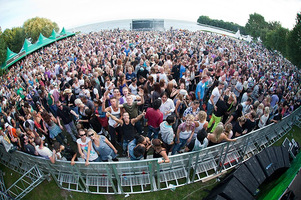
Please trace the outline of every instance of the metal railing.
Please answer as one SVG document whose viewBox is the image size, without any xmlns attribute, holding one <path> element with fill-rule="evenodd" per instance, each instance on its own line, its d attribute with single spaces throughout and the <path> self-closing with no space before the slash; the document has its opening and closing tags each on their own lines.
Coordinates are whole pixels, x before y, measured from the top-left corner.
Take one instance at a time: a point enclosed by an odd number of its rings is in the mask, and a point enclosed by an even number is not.
<svg viewBox="0 0 301 200">
<path fill-rule="evenodd" d="M 234 167 L 238 164 L 248 159 L 274 143 L 278 140 L 290 130 L 294 124 L 300 124 L 301 109 L 300 108 L 276 124 L 271 124 L 238 138 L 236 142 L 232 142 L 222 143 L 199 151 L 186 153 L 170 156 L 170 163 L 158 164 L 158 159 L 151 159 L 136 161 L 102 162 L 92 163 L 87 167 L 84 162 L 78 162 L 72 167 L 68 161 L 57 161 L 54 165 L 48 160 L 42 158 L 29 155 L 22 152 L 7 153 L 1 145 L 0 150 L 0 162 L 14 170 L 20 173 L 26 173 L 34 164 L 45 174 L 50 174 L 60 188 L 72 191 L 101 194 L 143 193 L 169 189 L 172 187 L 178 187 L 200 181 L 204 181 L 217 176 Z"/>
</svg>

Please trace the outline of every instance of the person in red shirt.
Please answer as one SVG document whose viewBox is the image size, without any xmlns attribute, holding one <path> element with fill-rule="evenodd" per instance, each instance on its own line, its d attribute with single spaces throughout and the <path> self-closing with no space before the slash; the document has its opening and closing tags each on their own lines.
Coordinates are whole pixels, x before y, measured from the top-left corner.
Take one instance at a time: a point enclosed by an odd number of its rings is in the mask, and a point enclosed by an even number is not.
<svg viewBox="0 0 301 200">
<path fill-rule="evenodd" d="M 163 120 L 163 114 L 159 109 L 161 105 L 161 101 L 160 99 L 156 99 L 153 104 L 153 106 L 152 108 L 148 108 L 146 112 L 145 119 L 149 120 L 148 121 L 148 137 L 151 139 L 153 135 L 154 140 L 155 139 L 159 138 L 158 137 L 159 130 L 160 124 Z"/>
</svg>

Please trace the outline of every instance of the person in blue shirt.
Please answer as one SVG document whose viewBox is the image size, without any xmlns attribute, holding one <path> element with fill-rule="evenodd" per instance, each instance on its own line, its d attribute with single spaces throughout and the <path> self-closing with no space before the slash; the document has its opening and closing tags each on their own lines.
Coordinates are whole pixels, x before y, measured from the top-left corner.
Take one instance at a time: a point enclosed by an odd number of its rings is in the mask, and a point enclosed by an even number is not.
<svg viewBox="0 0 301 200">
<path fill-rule="evenodd" d="M 197 84 L 195 93 L 196 95 L 196 100 L 199 100 L 200 104 L 200 109 L 201 109 L 203 104 L 203 100 L 205 93 L 206 84 L 205 84 L 207 80 L 208 77 L 205 75 L 204 75 L 199 83 Z"/>
<path fill-rule="evenodd" d="M 151 143 L 148 137 L 145 137 L 141 135 L 137 135 L 128 145 L 128 157 L 132 160 L 139 160 L 143 157 L 146 159 L 147 154 L 146 153 L 151 146 Z"/>
<path fill-rule="evenodd" d="M 180 76 L 179 76 L 181 80 L 182 77 L 185 73 L 186 72 L 185 61 L 183 60 L 180 67 Z"/>
</svg>

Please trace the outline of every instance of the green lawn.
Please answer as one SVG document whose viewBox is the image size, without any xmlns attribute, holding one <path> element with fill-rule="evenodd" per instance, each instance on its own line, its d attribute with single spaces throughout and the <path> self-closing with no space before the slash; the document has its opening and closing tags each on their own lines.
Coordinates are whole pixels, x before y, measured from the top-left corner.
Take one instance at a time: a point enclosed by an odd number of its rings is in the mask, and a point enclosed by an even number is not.
<svg viewBox="0 0 301 200">
<path fill-rule="evenodd" d="M 25 200 L 35 200 L 46 199 L 65 200 L 69 199 L 82 200 L 109 200 L 130 199 L 128 200 L 139 199 L 150 200 L 154 199 L 171 200 L 175 198 L 178 199 L 201 199 L 208 195 L 210 190 L 217 184 L 215 179 L 204 183 L 199 182 L 176 188 L 175 191 L 167 190 L 156 192 L 150 193 L 136 194 L 132 194 L 125 198 L 125 195 L 97 195 L 84 193 L 74 192 L 70 192 L 65 190 L 61 190 L 56 184 L 53 180 L 49 182 L 46 180 L 24 197 Z M 20 177 L 18 174 L 4 166 L 0 164 L 0 169 L 5 173 L 4 177 L 5 183 L 7 188 L 13 183 Z M 294 126 L 292 130 L 285 136 L 273 145 L 277 146 L 281 145 L 286 136 L 290 139 L 293 138 L 298 142 L 301 143 L 301 129 L 295 126 Z M 266 186 L 267 190 L 271 189 L 273 183 L 268 183 Z M 262 188 L 261 190 L 262 192 L 266 189 Z"/>
</svg>

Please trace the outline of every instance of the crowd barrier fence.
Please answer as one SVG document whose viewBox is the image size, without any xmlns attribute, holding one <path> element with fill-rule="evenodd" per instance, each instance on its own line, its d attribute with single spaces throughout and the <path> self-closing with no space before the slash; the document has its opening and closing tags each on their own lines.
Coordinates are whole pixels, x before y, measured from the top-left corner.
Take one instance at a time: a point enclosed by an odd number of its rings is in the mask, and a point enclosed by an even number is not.
<svg viewBox="0 0 301 200">
<path fill-rule="evenodd" d="M 280 122 L 268 125 L 238 138 L 236 142 L 225 142 L 199 151 L 179 154 L 170 157 L 170 163 L 166 163 L 158 164 L 158 159 L 149 159 L 137 161 L 101 162 L 95 163 L 85 166 L 85 162 L 78 162 L 72 167 L 68 161 L 57 161 L 53 165 L 49 160 L 39 157 L 29 155 L 19 151 L 12 153 L 7 153 L 2 145 L 0 145 L 0 162 L 11 169 L 19 173 L 24 174 L 35 166 L 46 176 L 51 176 L 60 188 L 71 191 L 100 194 L 127 194 L 151 192 L 174 188 L 200 181 L 204 181 L 218 176 L 254 155 L 260 152 L 265 148 L 273 144 L 289 131 L 294 124 L 299 126 L 301 119 L 301 107 L 290 115 L 282 119 Z"/>
</svg>

